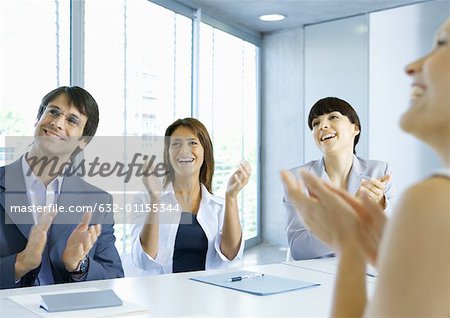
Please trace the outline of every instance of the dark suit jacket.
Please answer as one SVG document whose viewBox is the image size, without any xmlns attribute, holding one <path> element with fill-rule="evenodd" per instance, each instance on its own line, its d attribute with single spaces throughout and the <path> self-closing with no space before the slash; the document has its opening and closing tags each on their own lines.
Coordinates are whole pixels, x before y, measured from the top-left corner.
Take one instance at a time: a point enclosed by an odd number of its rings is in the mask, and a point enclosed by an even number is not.
<svg viewBox="0 0 450 318">
<path fill-rule="evenodd" d="M 15 262 L 17 254 L 25 248 L 28 236 L 33 223 L 32 214 L 28 212 L 24 213 L 11 212 L 11 206 L 30 206 L 26 190 L 20 159 L 7 166 L 0 168 L 0 289 L 33 286 L 41 266 L 24 275 L 18 284 L 15 283 Z M 114 221 L 111 213 L 100 213 L 97 205 L 112 203 L 111 195 L 100 189 L 93 186 L 76 176 L 65 176 L 57 204 L 64 207 L 67 212 L 69 207 L 84 206 L 97 207 L 97 211 L 94 211 L 90 224 L 102 224 L 101 234 L 89 253 L 89 269 L 85 280 L 92 280 L 116 278 L 124 276 L 120 258 L 114 244 L 115 240 L 113 225 Z M 65 212 L 58 214 L 49 230 L 47 243 L 49 250 L 50 260 L 55 283 L 66 283 L 72 281 L 70 274 L 65 268 L 61 258 L 69 237 L 82 218 L 83 213 L 69 213 Z"/>
</svg>

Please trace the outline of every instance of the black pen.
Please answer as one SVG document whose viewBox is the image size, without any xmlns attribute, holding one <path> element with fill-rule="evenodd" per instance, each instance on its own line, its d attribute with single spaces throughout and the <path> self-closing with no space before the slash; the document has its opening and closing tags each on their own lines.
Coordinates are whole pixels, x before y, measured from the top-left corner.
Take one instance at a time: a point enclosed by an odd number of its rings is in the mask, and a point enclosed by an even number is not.
<svg viewBox="0 0 450 318">
<path fill-rule="evenodd" d="M 246 279 L 254 278 L 258 277 L 262 277 L 265 275 L 262 273 L 253 273 L 249 274 L 239 276 L 233 277 L 232 277 L 226 280 L 229 282 L 233 282 L 240 281 Z"/>
</svg>

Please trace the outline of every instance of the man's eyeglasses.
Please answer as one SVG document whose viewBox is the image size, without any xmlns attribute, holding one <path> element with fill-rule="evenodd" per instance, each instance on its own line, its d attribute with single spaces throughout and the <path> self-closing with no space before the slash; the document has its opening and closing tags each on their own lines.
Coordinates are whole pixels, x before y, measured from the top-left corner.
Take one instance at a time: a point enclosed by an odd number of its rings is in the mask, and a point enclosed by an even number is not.
<svg viewBox="0 0 450 318">
<path fill-rule="evenodd" d="M 48 117 L 55 119 L 59 118 L 60 116 L 64 116 L 66 121 L 67 125 L 73 128 L 79 128 L 83 124 L 81 119 L 75 115 L 71 114 L 72 115 L 67 115 L 60 111 L 60 109 L 56 107 L 50 106 L 41 106 L 45 109 L 44 110 L 43 116 Z"/>
</svg>

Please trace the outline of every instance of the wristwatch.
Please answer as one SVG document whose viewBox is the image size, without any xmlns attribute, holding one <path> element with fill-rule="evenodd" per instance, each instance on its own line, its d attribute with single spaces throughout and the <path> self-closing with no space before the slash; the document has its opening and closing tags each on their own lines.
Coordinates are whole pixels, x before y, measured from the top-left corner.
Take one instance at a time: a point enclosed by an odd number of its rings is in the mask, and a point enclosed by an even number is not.
<svg viewBox="0 0 450 318">
<path fill-rule="evenodd" d="M 79 266 L 74 270 L 76 271 L 70 272 L 73 275 L 80 275 L 86 273 L 89 267 L 89 259 L 86 255 L 81 262 L 77 265 Z"/>
</svg>

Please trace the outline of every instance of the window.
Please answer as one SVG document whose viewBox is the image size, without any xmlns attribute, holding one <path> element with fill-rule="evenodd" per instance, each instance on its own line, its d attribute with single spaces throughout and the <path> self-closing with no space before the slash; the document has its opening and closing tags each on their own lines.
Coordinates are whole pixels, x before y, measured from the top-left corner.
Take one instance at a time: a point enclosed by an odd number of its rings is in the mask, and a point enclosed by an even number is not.
<svg viewBox="0 0 450 318">
<path fill-rule="evenodd" d="M 105 3 L 100 1 L 87 1 L 85 5 L 85 64 L 84 77 L 86 89 L 92 93 L 99 105 L 101 118 L 96 136 L 127 136 L 164 135 L 165 128 L 177 118 L 191 116 L 191 84 L 192 20 L 145 0 L 121 1 L 108 2 L 108 19 L 104 19 Z M 129 252 L 129 225 L 117 224 L 115 228 L 119 251 Z M 127 152 L 123 149 L 125 158 Z M 98 19 L 103 21 L 100 25 Z M 131 198 L 127 196 L 124 200 Z"/>
<path fill-rule="evenodd" d="M 252 167 L 252 174 L 248 185 L 244 188 L 239 196 L 239 204 L 245 240 L 257 237 L 258 233 L 257 213 L 258 177 L 257 135 L 258 129 L 257 96 L 257 64 L 258 49 L 255 45 L 203 23 L 200 30 L 199 108 L 199 118 L 207 127 L 213 139 L 215 158 L 215 173 L 213 181 L 213 190 L 223 196 L 229 177 L 235 170 L 237 165 L 242 159 L 246 159 Z"/>
<path fill-rule="evenodd" d="M 213 189 L 216 194 L 223 195 L 228 179 L 243 158 L 250 162 L 253 173 L 249 184 L 240 195 L 239 202 L 245 239 L 258 238 L 258 140 L 257 136 L 258 128 L 258 47 L 237 37 L 201 22 L 199 47 L 193 47 L 193 10 L 186 7 L 181 14 L 145 0 L 97 1 L 42 0 L 38 1 L 0 1 L 0 86 L 0 102 L 2 106 L 0 113 L 0 160 L 9 153 L 4 140 L 5 136 L 31 136 L 39 102 L 45 93 L 61 85 L 82 85 L 93 95 L 99 106 L 101 118 L 96 136 L 132 136 L 163 135 L 166 127 L 177 118 L 197 116 L 208 128 L 214 143 L 216 163 Z M 129 252 L 129 225 L 116 224 L 117 247 L 121 253 Z M 192 52 L 200 52 L 198 76 L 192 76 Z M 198 87 L 198 105 L 192 105 L 192 87 Z M 126 146 L 114 145 L 126 159 Z M 127 191 L 125 187 L 117 193 Z"/>
<path fill-rule="evenodd" d="M 41 1 L 0 1 L 0 105 L 0 164 L 4 164 L 5 157 L 9 151 L 5 148 L 5 136 L 32 136 L 37 113 L 40 102 L 44 94 L 58 86 L 70 84 L 70 3 L 66 1 L 43 0 Z"/>
</svg>

